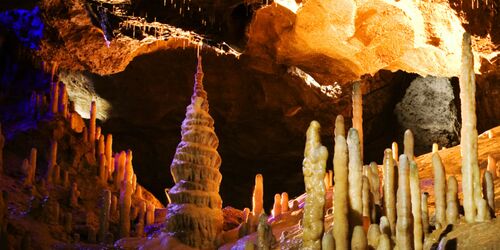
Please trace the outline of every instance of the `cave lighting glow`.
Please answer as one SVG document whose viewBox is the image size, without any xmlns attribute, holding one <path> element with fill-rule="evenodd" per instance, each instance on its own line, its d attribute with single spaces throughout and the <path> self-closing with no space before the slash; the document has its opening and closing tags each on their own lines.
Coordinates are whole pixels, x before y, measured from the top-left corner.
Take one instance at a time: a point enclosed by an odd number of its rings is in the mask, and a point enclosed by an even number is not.
<svg viewBox="0 0 500 250">
<path fill-rule="evenodd" d="M 292 66 L 288 68 L 288 73 L 289 73 L 294 76 L 301 78 L 309 87 L 314 87 L 320 90 L 322 93 L 331 98 L 338 98 L 342 93 L 342 91 L 340 85 L 336 82 L 330 85 L 322 85 L 315 80 L 312 76 L 308 74 L 304 71 L 297 67 L 293 66 Z"/>
</svg>

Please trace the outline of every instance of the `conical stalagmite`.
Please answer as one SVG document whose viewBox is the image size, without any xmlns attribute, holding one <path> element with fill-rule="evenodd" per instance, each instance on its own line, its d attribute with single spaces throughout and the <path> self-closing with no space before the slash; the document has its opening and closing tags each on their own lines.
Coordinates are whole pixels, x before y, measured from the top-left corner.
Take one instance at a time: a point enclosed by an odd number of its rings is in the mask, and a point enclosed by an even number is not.
<svg viewBox="0 0 500 250">
<path fill-rule="evenodd" d="M 482 200 L 478 161 L 477 140 L 478 136 L 476 126 L 477 121 L 476 114 L 476 99 L 475 95 L 476 91 L 474 65 L 474 57 L 472 53 L 471 42 L 471 36 L 466 31 L 463 35 L 462 46 L 461 71 L 459 77 L 461 112 L 462 116 L 461 136 L 460 140 L 461 144 L 462 168 L 461 167 L 462 179 L 463 205 L 464 207 L 465 219 L 468 223 L 472 223 L 476 221 L 477 210 L 477 206 L 480 200 Z"/>
<path fill-rule="evenodd" d="M 274 202 L 272 211 L 273 217 L 277 217 L 277 216 L 281 215 L 281 195 L 279 194 L 275 194 L 274 198 Z"/>
<path fill-rule="evenodd" d="M 252 201 L 252 213 L 254 216 L 254 218 L 258 218 L 263 211 L 263 178 L 262 174 L 257 174 L 255 177 L 255 184 L 253 192 Z"/>
<path fill-rule="evenodd" d="M 289 200 L 288 193 L 284 192 L 281 195 L 281 212 L 284 213 L 288 212 L 289 208 L 288 204 Z"/>
<path fill-rule="evenodd" d="M 447 223 L 450 224 L 454 224 L 458 222 L 458 198 L 457 194 L 458 192 L 457 181 L 455 177 L 451 175 L 448 179 L 447 183 L 446 202 L 446 215 Z"/>
<path fill-rule="evenodd" d="M 305 201 L 303 219 L 302 221 L 303 225 L 302 247 L 305 249 L 321 249 L 321 240 L 323 232 L 323 213 L 325 201 L 325 196 L 326 190 L 324 182 L 324 178 L 326 170 L 326 162 L 328 155 L 327 148 L 321 145 L 319 132 L 320 128 L 320 124 L 316 121 L 312 121 L 307 131 L 306 138 L 306 144 L 304 152 L 303 169 L 305 187 L 307 195 Z"/>
<path fill-rule="evenodd" d="M 334 217 L 333 234 L 334 236 L 336 249 L 348 249 L 349 245 L 349 232 L 348 209 L 348 158 L 347 143 L 345 137 L 342 135 L 336 135 L 335 142 L 333 162 L 334 168 L 334 198 L 333 196 Z"/>
<path fill-rule="evenodd" d="M 206 93 L 202 85 L 203 74 L 201 66 L 201 57 L 198 57 L 198 65 L 194 87 L 194 92 L 191 98 L 191 104 L 187 107 L 186 116 L 182 124 L 181 141 L 178 146 L 170 168 L 175 184 L 168 192 L 172 202 L 167 207 L 166 231 L 170 233 L 182 242 L 195 248 L 210 249 L 216 248 L 216 237 L 221 233 L 223 224 L 222 200 L 218 192 L 222 176 L 219 171 L 221 159 L 216 149 L 219 142 L 214 130 L 214 121 L 208 112 L 209 106 Z"/>
</svg>

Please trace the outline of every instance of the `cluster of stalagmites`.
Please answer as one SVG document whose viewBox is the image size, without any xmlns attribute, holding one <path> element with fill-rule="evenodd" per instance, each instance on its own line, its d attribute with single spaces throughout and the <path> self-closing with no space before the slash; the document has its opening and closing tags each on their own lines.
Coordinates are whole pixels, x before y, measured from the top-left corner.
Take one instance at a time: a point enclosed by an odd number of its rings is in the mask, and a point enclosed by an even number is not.
<svg viewBox="0 0 500 250">
<path fill-rule="evenodd" d="M 29 107 L 30 119 L 44 120 L 57 125 L 52 130 L 47 160 L 48 164 L 46 169 L 38 170 L 37 157 L 38 152 L 37 148 L 32 148 L 27 158 L 23 160 L 20 170 L 24 177 L 22 183 L 25 189 L 32 193 L 27 214 L 37 220 L 50 224 L 63 226 L 65 233 L 70 236 L 70 241 L 75 242 L 80 241 L 80 234 L 84 234 L 88 237 L 82 240 L 92 243 L 99 243 L 112 244 L 115 239 L 132 236 L 143 236 L 145 226 L 155 223 L 155 204 L 144 197 L 142 187 L 137 184 L 137 178 L 133 171 L 131 150 L 119 152 L 113 155 L 112 146 L 112 135 L 101 134 L 101 128 L 96 126 L 96 103 L 92 102 L 90 109 L 90 118 L 88 128 L 79 114 L 74 111 L 68 97 L 64 83 L 58 82 L 52 82 L 48 102 L 45 93 L 33 93 Z M 82 191 L 77 182 L 77 176 L 72 176 L 69 172 L 81 172 L 83 167 L 90 168 L 91 172 L 95 172 L 95 183 L 89 182 L 103 191 L 96 206 L 99 222 L 97 227 L 92 223 L 88 223 L 84 231 L 80 228 L 75 231 L 75 225 L 72 214 L 87 208 L 81 208 L 81 199 Z M 71 140 L 76 139 L 71 145 L 74 156 L 71 162 L 62 162 L 58 156 L 58 145 L 69 129 L 73 135 Z M 7 213 L 3 209 L 7 203 L 6 197 L 0 197 L 0 222 L 1 236 L 5 236 L 5 229 Z M 3 148 L 5 140 L 0 125 L 0 169 L 3 174 Z M 110 229 L 111 222 L 118 227 L 118 234 L 113 234 Z M 92 221 L 88 210 L 86 221 Z M 61 190 L 69 195 L 61 196 Z M 97 190 L 93 187 L 87 190 Z M 10 246 L 7 241 L 6 246 Z"/>
<path fill-rule="evenodd" d="M 214 130 L 214 121 L 208 112 L 209 108 L 207 94 L 203 88 L 203 74 L 201 64 L 201 57 L 198 57 L 198 65 L 195 77 L 194 92 L 191 98 L 191 103 L 186 110 L 186 116 L 181 127 L 181 141 L 177 147 L 175 155 L 170 168 L 175 184 L 168 192 L 170 203 L 167 208 L 166 230 L 171 233 L 183 243 L 201 249 L 214 249 L 218 243 L 218 237 L 222 231 L 223 220 L 222 207 L 222 200 L 218 192 L 222 176 L 219 171 L 221 159 L 217 151 L 219 142 Z"/>
</svg>

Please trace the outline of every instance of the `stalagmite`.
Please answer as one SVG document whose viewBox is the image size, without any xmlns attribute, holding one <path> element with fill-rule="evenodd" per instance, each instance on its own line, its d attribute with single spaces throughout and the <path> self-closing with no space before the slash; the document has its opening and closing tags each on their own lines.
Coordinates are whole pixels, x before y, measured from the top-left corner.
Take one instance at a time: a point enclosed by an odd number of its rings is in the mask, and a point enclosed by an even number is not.
<svg viewBox="0 0 500 250">
<path fill-rule="evenodd" d="M 458 193 L 457 181 L 455 177 L 451 175 L 448 179 L 447 183 L 446 202 L 446 215 L 447 223 L 450 224 L 456 224 L 458 221 L 458 200 L 457 191 Z"/>
<path fill-rule="evenodd" d="M 336 135 L 335 140 L 333 163 L 334 167 L 334 181 L 335 185 L 334 190 L 333 204 L 334 210 L 334 218 L 333 233 L 335 241 L 336 249 L 348 249 L 349 245 L 349 232 L 348 209 L 348 160 L 347 143 L 345 137 L 342 135 Z M 335 125 L 339 127 L 339 124 Z"/>
<path fill-rule="evenodd" d="M 489 210 L 491 217 L 495 217 L 495 200 L 494 187 L 494 183 L 493 174 L 489 171 L 485 171 L 483 178 L 483 197 L 486 199 Z"/>
<path fill-rule="evenodd" d="M 259 217 L 259 221 L 257 229 L 257 249 L 260 250 L 270 250 L 273 237 L 270 225 L 267 222 L 268 218 L 267 217 L 263 212 Z"/>
<path fill-rule="evenodd" d="M 379 170 L 378 167 L 377 163 L 373 162 L 371 162 L 369 166 L 369 175 L 370 191 L 373 197 L 373 204 L 380 205 L 381 205 L 380 184 Z"/>
<path fill-rule="evenodd" d="M 359 152 L 361 160 L 361 164 L 363 161 L 363 127 L 362 122 L 363 124 L 362 112 L 363 114 L 363 109 L 362 104 L 363 106 L 362 94 L 361 83 L 360 81 L 356 81 L 352 86 L 352 98 L 353 116 L 352 120 L 353 128 L 357 130 L 359 141 Z"/>
<path fill-rule="evenodd" d="M 399 154 L 398 156 L 399 151 L 397 142 L 393 142 L 392 145 L 392 156 L 395 162 L 399 161 Z"/>
<path fill-rule="evenodd" d="M 368 179 L 366 176 L 362 176 L 362 206 L 363 204 L 362 212 L 362 216 L 369 219 L 370 218 L 371 210 L 371 198 L 370 187 Z"/>
<path fill-rule="evenodd" d="M 51 85 L 51 95 L 50 110 L 52 114 L 56 114 L 58 112 L 59 90 L 59 83 L 57 82 L 53 82 Z"/>
<path fill-rule="evenodd" d="M 274 198 L 274 202 L 272 212 L 273 217 L 277 217 L 277 216 L 281 215 L 281 195 L 279 194 L 275 194 Z"/>
<path fill-rule="evenodd" d="M 107 167 L 108 173 L 108 177 L 111 177 L 114 170 L 114 160 L 112 160 L 112 143 L 113 141 L 112 134 L 108 134 L 105 141 L 105 152 Z"/>
<path fill-rule="evenodd" d="M 281 195 L 281 212 L 284 213 L 288 212 L 289 208 L 288 204 L 289 200 L 288 193 L 284 192 Z"/>
<path fill-rule="evenodd" d="M 385 235 L 391 236 L 392 233 L 391 230 L 389 221 L 386 216 L 382 216 L 380 219 L 380 224 L 379 222 L 380 228 L 380 230 L 382 234 L 387 234 Z"/>
<path fill-rule="evenodd" d="M 88 142 L 89 141 L 90 142 L 92 150 L 95 150 L 96 130 L 96 105 L 95 101 L 92 101 L 91 104 L 90 111 L 89 130 L 88 134 L 89 138 Z"/>
<path fill-rule="evenodd" d="M 379 244 L 377 248 L 377 250 L 391 250 L 391 244 L 389 236 L 385 234 L 381 234 L 379 240 Z"/>
<path fill-rule="evenodd" d="M 61 82 L 59 92 L 58 109 L 58 113 L 59 113 L 65 118 L 67 117 L 68 109 L 68 98 L 66 86 L 63 82 L 62 84 Z"/>
<path fill-rule="evenodd" d="M 96 154 L 98 158 L 101 154 L 105 155 L 105 140 L 104 135 L 100 135 L 99 139 L 98 140 L 98 146 L 97 150 L 98 149 L 96 153 Z"/>
<path fill-rule="evenodd" d="M 409 161 L 413 161 L 414 159 L 414 138 L 413 134 L 411 130 L 407 129 L 404 134 L 404 153 L 407 157 Z"/>
<path fill-rule="evenodd" d="M 335 244 L 332 232 L 330 231 L 328 231 L 324 233 L 321 241 L 321 249 L 324 250 L 335 250 Z"/>
<path fill-rule="evenodd" d="M 355 226 L 353 230 L 351 242 L 351 250 L 365 250 L 367 247 L 367 241 L 366 236 L 364 230 L 362 226 Z"/>
<path fill-rule="evenodd" d="M 102 134 L 102 130 L 100 126 L 98 126 L 96 127 L 95 140 L 99 140 Z"/>
<path fill-rule="evenodd" d="M 496 159 L 490 155 L 488 155 L 487 171 L 489 171 L 492 176 L 492 178 L 493 180 L 497 178 L 497 168 L 496 163 L 497 165 Z"/>
<path fill-rule="evenodd" d="M 0 122 L 0 174 L 3 174 L 4 171 L 3 166 L 3 151 L 5 144 L 5 138 L 2 131 L 2 126 Z"/>
<path fill-rule="evenodd" d="M 422 228 L 424 235 L 426 235 L 427 236 L 430 231 L 429 217 L 428 208 L 428 198 L 429 194 L 427 192 L 423 192 L 421 196 L 421 202 L 422 220 Z"/>
<path fill-rule="evenodd" d="M 435 203 L 435 207 L 436 227 L 443 227 L 447 225 L 446 220 L 446 177 L 445 170 L 442 164 L 441 157 L 440 159 L 439 153 L 434 153 L 432 156 L 432 162 L 434 174 L 434 185 Z"/>
<path fill-rule="evenodd" d="M 410 184 L 411 206 L 413 218 L 413 246 L 415 250 L 419 250 L 423 249 L 423 238 L 422 219 L 421 198 L 420 183 L 418 167 L 415 161 L 410 161 L 410 174 L 409 178 Z"/>
<path fill-rule="evenodd" d="M 195 77 L 194 92 L 191 98 L 191 103 L 186 110 L 186 116 L 181 127 L 181 141 L 178 146 L 170 168 L 175 184 L 169 191 L 169 195 L 172 201 L 167 207 L 166 231 L 170 233 L 184 243 L 193 247 L 202 249 L 215 248 L 217 244 L 216 240 L 218 235 L 222 232 L 223 224 L 222 200 L 218 192 L 222 177 L 219 171 L 221 159 L 217 151 L 219 141 L 214 130 L 214 122 L 209 113 L 209 105 L 206 92 L 203 88 L 203 75 L 200 55 L 198 58 L 198 65 Z"/>
<path fill-rule="evenodd" d="M 439 145 L 437 143 L 433 143 L 432 146 L 432 153 L 435 153 L 439 151 Z"/>
<path fill-rule="evenodd" d="M 303 167 L 302 167 L 304 178 L 306 192 L 307 194 L 304 207 L 303 224 L 303 248 L 308 249 L 321 249 L 321 239 L 323 232 L 323 210 L 325 202 L 325 191 L 324 178 L 326 170 L 326 162 L 328 155 L 328 150 L 320 143 L 320 124 L 316 121 L 312 121 L 307 131 L 306 138 L 306 143 L 304 153 Z M 358 197 L 361 198 L 361 193 Z"/>
<path fill-rule="evenodd" d="M 115 166 L 114 177 L 113 175 L 115 186 L 116 188 L 120 188 L 122 184 L 124 178 L 126 161 L 126 153 L 125 151 L 121 151 L 119 154 L 117 153 L 114 158 L 115 162 Z"/>
<path fill-rule="evenodd" d="M 462 120 L 461 135 L 460 141 L 461 145 L 462 166 L 461 170 L 462 176 L 462 181 L 463 203 L 465 216 L 465 220 L 469 223 L 476 222 L 477 209 L 476 208 L 481 198 L 479 169 L 478 165 L 477 138 L 478 136 L 476 128 L 476 107 L 475 94 L 476 90 L 475 81 L 474 62 L 471 45 L 471 36 L 466 31 L 463 35 L 462 47 L 461 71 L 459 76 L 460 94 Z"/>
<path fill-rule="evenodd" d="M 369 249 L 373 250 L 377 248 L 379 244 L 379 240 L 381 233 L 380 228 L 378 224 L 371 224 L 368 229 L 367 236 L 367 241 L 368 249 Z"/>
<path fill-rule="evenodd" d="M 386 149 L 384 153 L 384 158 L 383 162 L 384 166 L 383 177 L 384 204 L 385 216 L 387 217 L 390 227 L 392 236 L 395 234 L 396 216 L 396 205 L 395 182 L 395 167 L 391 149 Z"/>
<path fill-rule="evenodd" d="M 480 199 L 478 202 L 477 209 L 477 214 L 476 221 L 481 222 L 486 221 L 490 219 L 490 215 L 489 208 L 486 201 L 484 199 Z"/>
<path fill-rule="evenodd" d="M 52 138 L 51 143 L 49 159 L 49 162 L 47 172 L 47 184 L 51 184 L 53 175 L 54 167 L 57 163 L 56 161 L 57 159 L 57 154 L 58 144 L 56 140 Z"/>
<path fill-rule="evenodd" d="M 100 154 L 98 158 L 99 160 L 99 178 L 100 182 L 104 184 L 107 183 L 107 172 L 106 163 L 106 159 L 104 154 Z"/>
<path fill-rule="evenodd" d="M 150 225 L 154 224 L 155 218 L 155 213 L 154 215 L 155 209 L 155 207 L 153 203 L 149 202 L 147 205 L 146 210 L 146 225 Z"/>
<path fill-rule="evenodd" d="M 345 139 L 345 132 L 344 117 L 341 115 L 337 115 L 335 122 L 335 126 L 334 135 L 335 137 L 340 135 L 344 137 Z"/>
<path fill-rule="evenodd" d="M 109 230 L 110 209 L 111 207 L 111 192 L 108 190 L 104 190 L 103 194 L 101 197 L 100 209 L 99 218 L 99 231 L 98 238 L 99 242 L 105 242 L 106 240 L 106 236 Z"/>
<path fill-rule="evenodd" d="M 120 197 L 119 201 L 120 209 L 120 237 L 126 237 L 130 236 L 130 223 L 131 221 L 130 214 L 132 202 L 132 198 L 133 188 L 132 184 L 133 174 L 133 170 L 131 162 L 132 160 L 132 153 L 129 149 L 126 154 L 123 151 L 120 155 L 120 168 L 123 173 L 123 177 L 121 182 L 120 191 Z M 125 161 L 124 159 L 122 163 L 122 155 L 125 156 Z"/>
<path fill-rule="evenodd" d="M 255 176 L 255 184 L 253 192 L 252 201 L 252 212 L 254 216 L 254 217 L 258 218 L 258 217 L 263 211 L 263 177 L 260 173 Z"/>
<path fill-rule="evenodd" d="M 396 244 L 399 250 L 413 249 L 412 230 L 412 226 L 411 205 L 410 194 L 409 171 L 408 158 L 404 154 L 399 157 L 398 183 L 397 198 L 397 214 L 396 237 Z"/>
<path fill-rule="evenodd" d="M 348 131 L 347 145 L 348 143 L 349 159 L 348 165 L 349 167 L 348 177 L 349 195 L 349 218 L 350 226 L 353 227 L 358 225 L 362 225 L 362 212 L 363 207 L 362 200 L 362 185 L 360 185 L 362 182 L 362 163 L 360 151 L 360 143 L 357 130 L 352 128 Z"/>
<path fill-rule="evenodd" d="M 77 207 L 78 207 L 78 200 L 80 196 L 80 191 L 78 190 L 78 186 L 76 182 L 75 181 L 72 185 L 70 196 L 70 206 L 74 208 Z"/>
<path fill-rule="evenodd" d="M 140 237 L 144 236 L 145 218 L 146 209 L 146 205 L 145 201 L 141 201 L 139 204 L 139 213 L 136 225 L 135 230 L 136 237 Z"/>
</svg>

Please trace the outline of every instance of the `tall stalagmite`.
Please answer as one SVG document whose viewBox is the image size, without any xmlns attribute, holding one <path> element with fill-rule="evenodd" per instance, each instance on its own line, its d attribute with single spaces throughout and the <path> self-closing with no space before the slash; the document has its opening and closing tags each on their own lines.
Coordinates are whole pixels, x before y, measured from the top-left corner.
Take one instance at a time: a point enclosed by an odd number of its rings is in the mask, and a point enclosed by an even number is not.
<svg viewBox="0 0 500 250">
<path fill-rule="evenodd" d="M 396 214 L 396 196 L 395 189 L 396 191 L 395 178 L 395 170 L 394 161 L 391 149 L 386 149 L 384 153 L 383 168 L 384 168 L 383 175 L 383 182 L 384 204 L 384 209 L 385 209 L 384 213 L 388 220 L 390 226 L 392 236 L 395 234 Z"/>
<path fill-rule="evenodd" d="M 219 142 L 214 130 L 214 121 L 208 112 L 209 108 L 207 93 L 203 88 L 203 77 L 201 57 L 198 57 L 197 71 L 195 77 L 194 92 L 191 98 L 191 103 L 186 110 L 186 117 L 181 126 L 181 141 L 177 147 L 173 161 L 170 168 L 175 184 L 168 192 L 172 202 L 167 207 L 168 212 L 166 223 L 166 229 L 182 242 L 193 247 L 203 249 L 216 249 L 216 237 L 222 230 L 223 219 L 222 208 L 222 200 L 218 192 L 222 176 L 219 171 L 221 159 L 216 149 Z"/>
<path fill-rule="evenodd" d="M 333 233 L 335 241 L 336 249 L 348 249 L 349 245 L 349 232 L 348 209 L 348 158 L 347 143 L 343 134 L 336 133 L 333 162 L 334 168 L 334 181 L 335 185 L 334 190 L 333 204 L 334 210 L 334 218 Z M 344 124 L 342 120 L 342 124 L 337 123 L 335 128 L 337 132 L 339 126 L 343 129 Z"/>
<path fill-rule="evenodd" d="M 362 82 L 358 81 L 353 84 L 352 95 L 352 100 L 353 116 L 352 120 L 353 128 L 357 130 L 360 143 L 360 148 L 361 162 L 363 159 L 363 129 L 362 122 L 363 124 L 362 111 L 363 113 L 362 104 L 362 94 L 361 83 Z"/>
<path fill-rule="evenodd" d="M 304 153 L 303 168 L 304 181 L 307 194 L 304 207 L 303 224 L 303 249 L 321 249 L 321 240 L 323 232 L 323 212 L 325 201 L 325 195 L 326 189 L 324 183 L 324 178 L 326 170 L 326 162 L 328 155 L 328 150 L 320 143 L 320 124 L 316 121 L 312 121 L 307 131 L 306 140 L 306 144 Z"/>
<path fill-rule="evenodd" d="M 476 106 L 475 95 L 476 89 L 475 82 L 474 63 L 471 45 L 471 37 L 469 33 L 464 33 L 462 43 L 462 55 L 461 72 L 459 77 L 460 93 L 462 121 L 461 135 L 462 177 L 462 187 L 464 199 L 463 203 L 464 207 L 465 218 L 468 223 L 475 222 L 477 212 L 476 208 L 478 201 L 482 199 L 481 195 L 480 176 L 478 164 L 477 138 L 478 136 L 476 126 L 477 119 L 476 116 Z"/>
<path fill-rule="evenodd" d="M 348 133 L 347 143 L 348 145 L 349 159 L 348 166 L 349 170 L 348 174 L 349 212 L 349 220 L 351 228 L 358 225 L 362 225 L 362 210 L 363 206 L 362 201 L 362 170 L 363 166 L 362 163 L 360 147 L 360 143 L 357 130 L 353 128 L 351 128 Z"/>
</svg>

